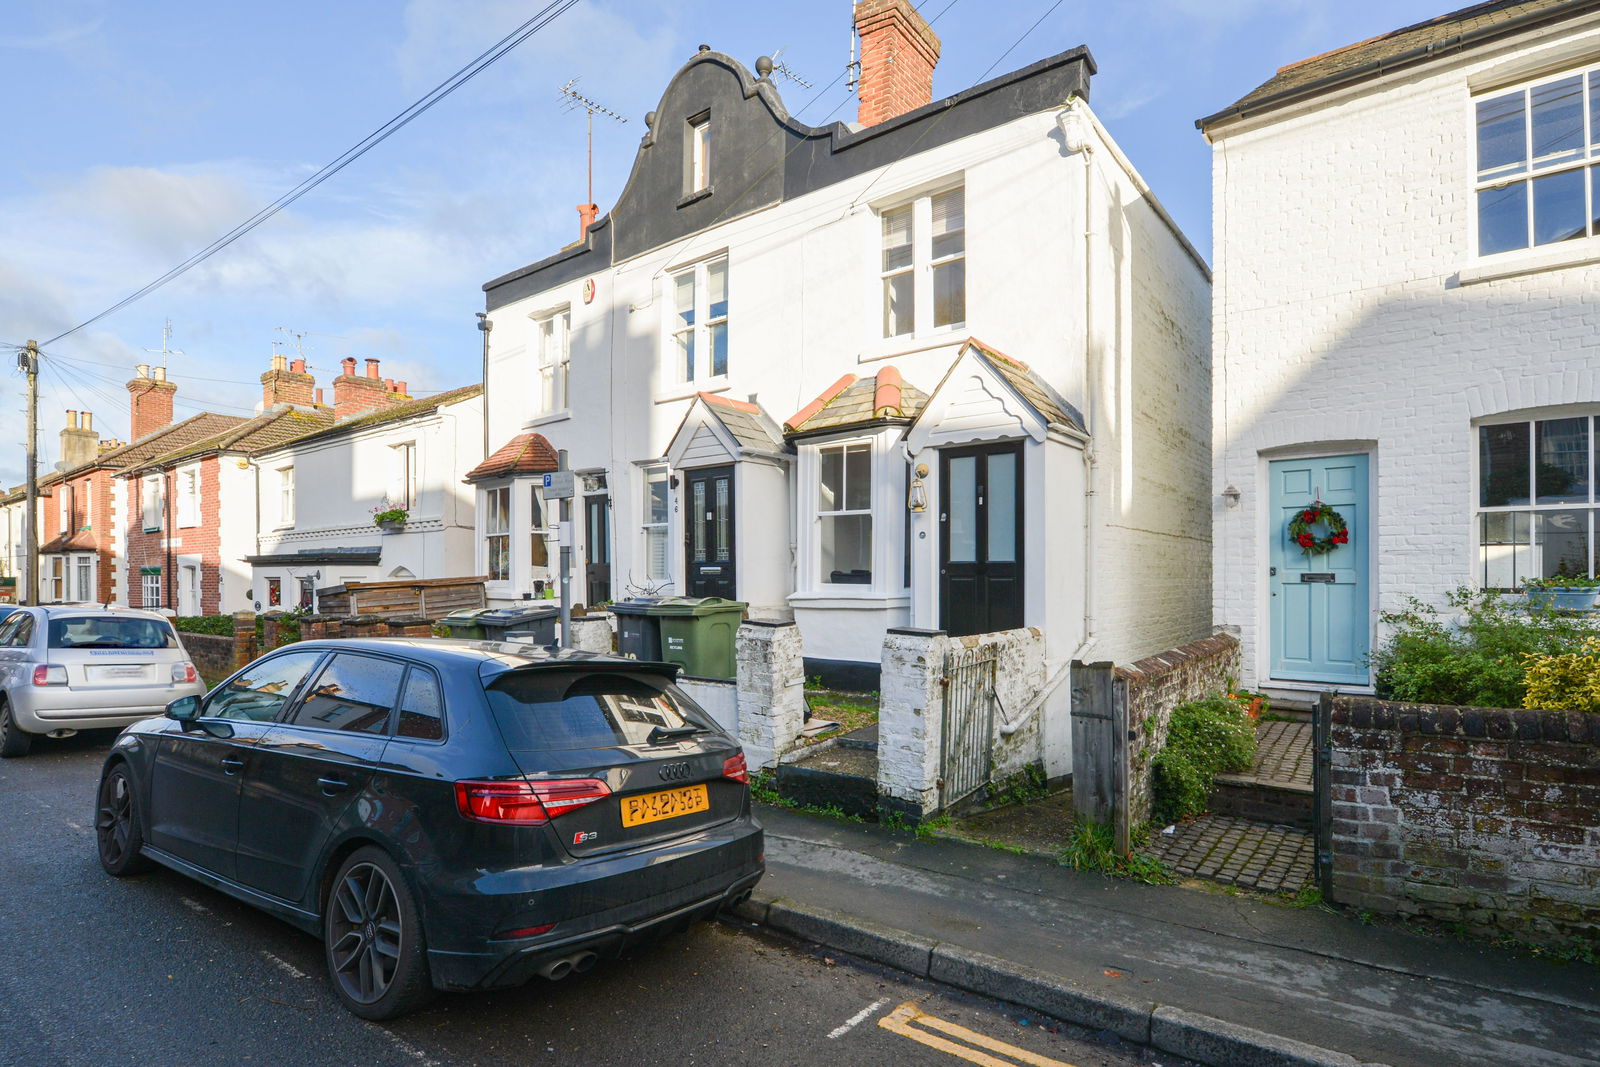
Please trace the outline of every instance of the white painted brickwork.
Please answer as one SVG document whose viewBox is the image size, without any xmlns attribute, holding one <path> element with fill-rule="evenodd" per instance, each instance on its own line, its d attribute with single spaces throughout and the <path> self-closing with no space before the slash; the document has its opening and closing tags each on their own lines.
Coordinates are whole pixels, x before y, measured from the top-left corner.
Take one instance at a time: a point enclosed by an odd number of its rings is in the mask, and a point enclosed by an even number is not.
<svg viewBox="0 0 1600 1067">
<path fill-rule="evenodd" d="M 1563 26 L 1561 34 L 1428 64 L 1423 70 L 1315 101 L 1315 106 L 1212 130 L 1215 240 L 1214 618 L 1242 638 L 1245 684 L 1263 681 L 1269 522 L 1264 479 L 1268 459 L 1307 452 L 1370 451 L 1376 515 L 1375 611 L 1398 608 L 1410 594 L 1439 604 L 1446 590 L 1474 581 L 1475 419 L 1519 410 L 1600 403 L 1600 239 L 1568 242 L 1556 251 L 1588 262 L 1506 277 L 1504 268 L 1546 257 L 1549 249 L 1476 259 L 1472 244 L 1474 137 L 1468 87 L 1501 85 L 1600 55 L 1600 31 Z M 1224 508 L 1220 494 L 1230 483 L 1244 494 L 1237 508 Z"/>
<path fill-rule="evenodd" d="M 805 720 L 803 652 L 800 631 L 794 624 L 758 623 L 746 622 L 737 631 L 737 735 L 743 745 L 750 770 L 773 766 L 779 758 L 795 746 Z"/>
</svg>

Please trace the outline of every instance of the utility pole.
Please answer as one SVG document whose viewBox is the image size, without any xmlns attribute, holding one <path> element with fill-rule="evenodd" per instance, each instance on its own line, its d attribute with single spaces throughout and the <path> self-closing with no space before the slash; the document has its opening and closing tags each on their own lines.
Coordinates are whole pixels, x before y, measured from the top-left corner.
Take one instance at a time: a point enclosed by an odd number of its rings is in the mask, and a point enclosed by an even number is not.
<svg viewBox="0 0 1600 1067">
<path fill-rule="evenodd" d="M 26 586 L 19 597 L 19 602 L 26 605 L 37 604 L 38 586 L 37 494 L 37 418 L 38 396 L 37 384 L 39 351 L 37 341 L 29 339 L 19 355 L 19 368 L 26 372 L 28 397 L 26 459 L 26 496 L 24 545 Z"/>
</svg>

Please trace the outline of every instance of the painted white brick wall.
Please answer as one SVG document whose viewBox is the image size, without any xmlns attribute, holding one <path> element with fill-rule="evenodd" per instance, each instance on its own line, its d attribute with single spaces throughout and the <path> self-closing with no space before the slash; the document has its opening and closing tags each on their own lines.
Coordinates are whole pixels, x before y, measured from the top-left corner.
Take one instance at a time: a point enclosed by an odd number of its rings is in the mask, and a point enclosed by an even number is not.
<svg viewBox="0 0 1600 1067">
<path fill-rule="evenodd" d="M 1371 451 L 1376 521 L 1374 618 L 1413 595 L 1438 604 L 1450 588 L 1475 582 L 1475 419 L 1528 409 L 1600 403 L 1600 239 L 1569 243 L 1566 249 L 1589 262 L 1512 276 L 1476 278 L 1500 265 L 1532 260 L 1519 252 L 1478 260 L 1471 243 L 1475 143 L 1469 99 L 1473 87 L 1513 82 L 1537 68 L 1560 69 L 1561 58 L 1600 51 L 1600 30 L 1591 25 L 1488 52 L 1478 50 L 1302 108 L 1212 130 L 1216 283 L 1214 287 L 1214 618 L 1240 635 L 1246 684 L 1265 682 L 1266 576 L 1271 531 L 1264 479 L 1269 458 L 1305 451 Z M 1224 508 L 1219 494 L 1230 483 L 1243 493 L 1238 508 Z"/>
</svg>

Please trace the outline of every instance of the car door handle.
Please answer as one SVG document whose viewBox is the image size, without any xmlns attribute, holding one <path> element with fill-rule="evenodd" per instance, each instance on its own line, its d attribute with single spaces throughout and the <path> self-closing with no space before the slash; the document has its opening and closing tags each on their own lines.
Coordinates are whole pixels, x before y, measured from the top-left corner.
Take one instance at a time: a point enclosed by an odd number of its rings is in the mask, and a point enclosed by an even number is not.
<svg viewBox="0 0 1600 1067">
<path fill-rule="evenodd" d="M 332 796 L 342 792 L 348 788 L 350 784 L 345 781 L 328 777 L 320 777 L 318 781 L 324 795 Z"/>
<path fill-rule="evenodd" d="M 238 773 L 244 767 L 244 762 L 241 758 L 233 757 L 225 757 L 220 762 L 226 774 L 231 775 Z"/>
</svg>

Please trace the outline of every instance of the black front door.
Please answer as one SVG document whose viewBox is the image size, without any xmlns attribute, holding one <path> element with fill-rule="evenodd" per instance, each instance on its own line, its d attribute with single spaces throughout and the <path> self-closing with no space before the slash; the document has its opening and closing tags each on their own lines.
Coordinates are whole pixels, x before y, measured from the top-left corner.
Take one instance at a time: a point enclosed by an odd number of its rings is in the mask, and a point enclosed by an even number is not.
<svg viewBox="0 0 1600 1067">
<path fill-rule="evenodd" d="M 585 549 L 587 604 L 592 607 L 611 601 L 611 540 L 609 495 L 585 497 L 586 536 Z"/>
<path fill-rule="evenodd" d="M 736 600 L 736 581 L 734 547 L 734 468 L 727 466 L 685 472 L 684 494 L 686 514 L 685 531 L 687 567 L 687 595 L 696 597 L 713 596 Z"/>
<path fill-rule="evenodd" d="M 941 457 L 940 560 L 940 626 L 954 637 L 1022 627 L 1024 615 L 1022 458 L 1020 443 L 942 450 Z"/>
</svg>

